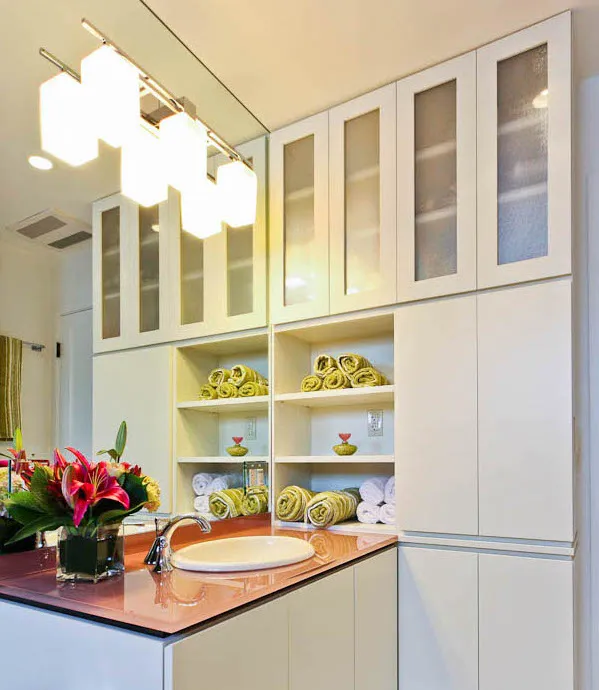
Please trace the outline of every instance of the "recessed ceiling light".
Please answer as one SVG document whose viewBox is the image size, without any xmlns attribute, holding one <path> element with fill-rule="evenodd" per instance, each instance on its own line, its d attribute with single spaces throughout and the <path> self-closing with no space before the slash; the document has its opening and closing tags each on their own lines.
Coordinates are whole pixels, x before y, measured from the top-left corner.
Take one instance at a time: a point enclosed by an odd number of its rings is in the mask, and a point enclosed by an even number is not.
<svg viewBox="0 0 599 690">
<path fill-rule="evenodd" d="M 28 161 L 31 166 L 37 169 L 42 170 L 49 170 L 53 168 L 53 164 L 52 161 L 42 156 L 33 155 L 28 157 Z"/>
</svg>

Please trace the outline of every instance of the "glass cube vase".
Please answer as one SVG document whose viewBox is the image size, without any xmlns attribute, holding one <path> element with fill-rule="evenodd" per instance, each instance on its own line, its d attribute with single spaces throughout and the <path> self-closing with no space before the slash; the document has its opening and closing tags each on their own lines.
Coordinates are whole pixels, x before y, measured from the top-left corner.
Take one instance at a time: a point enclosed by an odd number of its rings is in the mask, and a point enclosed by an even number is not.
<svg viewBox="0 0 599 690">
<path fill-rule="evenodd" d="M 124 541 L 121 523 L 105 526 L 101 526 L 96 529 L 84 528 L 65 527 L 60 530 L 57 545 L 57 580 L 64 582 L 87 582 L 96 583 L 105 579 L 119 575 L 124 572 Z"/>
</svg>

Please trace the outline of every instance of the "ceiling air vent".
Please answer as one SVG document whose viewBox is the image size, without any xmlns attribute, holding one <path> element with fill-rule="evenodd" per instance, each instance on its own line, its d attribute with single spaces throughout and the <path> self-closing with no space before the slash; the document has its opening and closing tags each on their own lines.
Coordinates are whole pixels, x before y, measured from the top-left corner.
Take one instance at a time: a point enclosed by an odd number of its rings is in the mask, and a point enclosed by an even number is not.
<svg viewBox="0 0 599 690">
<path fill-rule="evenodd" d="M 58 250 L 64 249 L 91 239 L 91 227 L 87 223 L 69 216 L 55 209 L 48 209 L 9 226 L 6 229 L 11 233 Z"/>
</svg>

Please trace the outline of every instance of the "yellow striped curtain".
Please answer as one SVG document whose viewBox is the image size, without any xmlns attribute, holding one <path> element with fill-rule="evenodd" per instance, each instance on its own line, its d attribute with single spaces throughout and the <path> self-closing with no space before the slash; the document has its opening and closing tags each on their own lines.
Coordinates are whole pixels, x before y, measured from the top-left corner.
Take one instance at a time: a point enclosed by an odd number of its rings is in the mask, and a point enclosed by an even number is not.
<svg viewBox="0 0 599 690">
<path fill-rule="evenodd" d="M 15 429 L 21 426 L 21 383 L 22 361 L 22 340 L 0 335 L 0 441 L 12 441 Z"/>
</svg>

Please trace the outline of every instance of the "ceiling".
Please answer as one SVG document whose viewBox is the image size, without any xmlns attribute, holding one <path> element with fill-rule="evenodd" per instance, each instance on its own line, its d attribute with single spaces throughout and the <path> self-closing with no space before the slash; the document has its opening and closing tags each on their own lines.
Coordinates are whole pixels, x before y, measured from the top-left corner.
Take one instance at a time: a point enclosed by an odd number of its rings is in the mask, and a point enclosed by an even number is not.
<svg viewBox="0 0 599 690">
<path fill-rule="evenodd" d="M 569 8 L 576 8 L 575 23 L 578 44 L 576 58 L 582 74 L 599 73 L 599 50 L 594 50 L 599 32 L 599 0 L 251 0 L 144 0 L 245 104 L 271 130 L 478 46 Z"/>
</svg>

